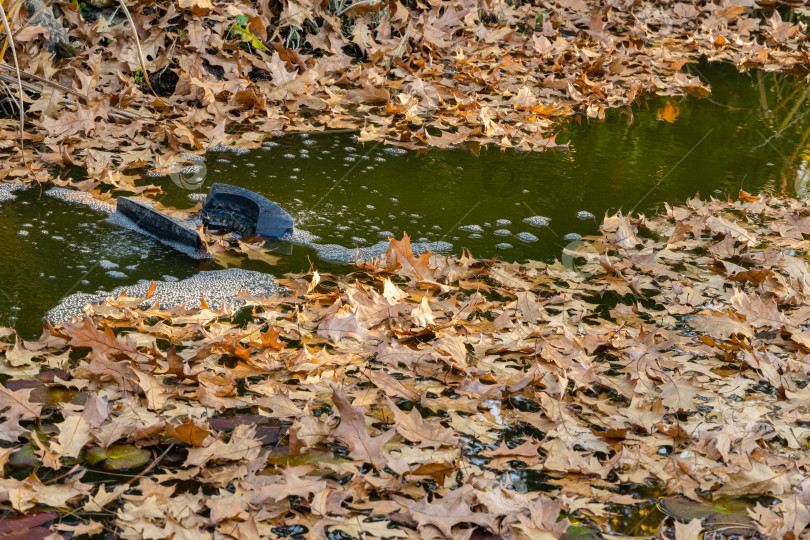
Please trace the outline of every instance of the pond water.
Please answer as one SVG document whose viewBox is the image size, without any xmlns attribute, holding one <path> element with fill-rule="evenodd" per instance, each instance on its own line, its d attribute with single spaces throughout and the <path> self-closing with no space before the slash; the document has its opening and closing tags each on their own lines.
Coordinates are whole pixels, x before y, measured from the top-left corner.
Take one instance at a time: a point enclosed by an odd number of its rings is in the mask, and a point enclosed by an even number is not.
<svg viewBox="0 0 810 540">
<path fill-rule="evenodd" d="M 407 231 L 411 238 L 443 246 L 455 254 L 466 248 L 479 258 L 498 255 L 507 260 L 554 259 L 576 236 L 594 233 L 604 212 L 655 212 L 664 202 L 679 203 L 699 192 L 702 196 L 736 196 L 738 190 L 805 196 L 809 175 L 810 89 L 803 79 L 763 73 L 738 74 L 732 66 L 699 66 L 692 69 L 713 87 L 711 98 L 653 99 L 630 109 L 610 111 L 605 122 L 576 117 L 565 125 L 557 140 L 571 143 L 567 150 L 530 153 L 494 148 L 458 148 L 411 153 L 374 143 L 356 144 L 350 132 L 276 136 L 258 150 L 240 154 L 229 151 L 207 153 L 201 190 L 164 176 L 143 181 L 160 185 L 166 193 L 157 198 L 165 205 L 186 208 L 195 204 L 190 195 L 206 190 L 215 181 L 249 188 L 279 203 L 296 218 L 296 227 L 315 235 L 320 244 L 336 244 L 349 249 L 368 247 Z M 192 259 L 153 240 L 104 221 L 106 214 L 49 197 L 37 189 L 15 192 L 16 200 L 0 202 L 0 324 L 16 326 L 25 336 L 37 335 L 43 314 L 68 293 L 107 290 L 143 279 L 183 278 L 218 267 L 213 262 Z M 324 260 L 311 245 L 283 245 L 276 265 L 246 260 L 242 267 L 280 275 L 307 270 L 311 262 L 321 271 L 347 270 L 345 263 Z"/>
</svg>

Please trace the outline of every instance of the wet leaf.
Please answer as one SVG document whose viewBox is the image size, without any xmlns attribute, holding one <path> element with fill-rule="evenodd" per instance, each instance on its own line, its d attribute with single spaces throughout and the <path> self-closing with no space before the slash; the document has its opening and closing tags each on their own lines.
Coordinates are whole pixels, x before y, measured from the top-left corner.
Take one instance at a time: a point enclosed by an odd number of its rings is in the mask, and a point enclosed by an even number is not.
<svg viewBox="0 0 810 540">
<path fill-rule="evenodd" d="M 94 465 L 103 461 L 105 470 L 114 471 L 125 470 L 140 467 L 149 463 L 152 459 L 152 453 L 146 449 L 142 449 L 130 444 L 115 444 L 107 448 L 93 447 L 88 449 L 85 453 L 85 459 L 89 465 Z"/>
</svg>

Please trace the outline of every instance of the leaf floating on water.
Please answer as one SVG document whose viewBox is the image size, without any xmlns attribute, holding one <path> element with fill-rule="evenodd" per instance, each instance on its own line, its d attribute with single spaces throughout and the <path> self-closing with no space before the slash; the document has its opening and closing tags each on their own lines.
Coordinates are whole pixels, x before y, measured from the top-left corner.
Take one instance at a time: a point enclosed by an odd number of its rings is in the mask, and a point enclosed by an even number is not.
<svg viewBox="0 0 810 540">
<path fill-rule="evenodd" d="M 670 100 L 661 108 L 656 109 L 655 116 L 659 119 L 664 120 L 670 123 L 674 123 L 680 114 L 680 106 L 675 102 Z"/>
<path fill-rule="evenodd" d="M 118 471 L 141 467 L 152 461 L 152 454 L 149 450 L 140 448 L 130 444 L 115 444 L 105 449 L 100 447 L 93 447 L 87 450 L 85 454 L 85 459 L 90 465 L 94 465 L 103 461 L 105 470 L 112 471 Z"/>
<path fill-rule="evenodd" d="M 44 513 L 36 513 L 15 517 L 4 517 L 0 518 L 0 537 L 12 540 L 44 540 L 48 538 L 52 538 L 52 532 L 46 527 L 40 526 L 48 522 L 59 519 L 59 514 L 52 512 L 46 512 Z"/>
<path fill-rule="evenodd" d="M 750 534 L 754 528 L 753 521 L 749 513 L 749 509 L 753 508 L 753 504 L 741 500 L 729 499 L 722 499 L 709 503 L 680 498 L 663 498 L 658 501 L 658 505 L 662 512 L 674 518 L 683 524 L 687 524 L 690 531 L 709 529 L 722 529 L 725 534 L 736 534 L 741 535 Z M 696 519 L 699 525 L 693 525 Z"/>
</svg>

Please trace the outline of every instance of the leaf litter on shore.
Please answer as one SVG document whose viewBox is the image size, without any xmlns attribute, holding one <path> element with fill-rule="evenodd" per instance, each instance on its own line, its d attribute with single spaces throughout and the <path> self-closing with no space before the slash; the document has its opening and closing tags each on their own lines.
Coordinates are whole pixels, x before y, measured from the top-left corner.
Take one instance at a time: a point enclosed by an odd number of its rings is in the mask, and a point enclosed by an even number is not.
<svg viewBox="0 0 810 540">
<path fill-rule="evenodd" d="M 167 172 L 189 151 L 198 152 L 223 144 L 255 149 L 264 138 L 283 132 L 356 129 L 360 141 L 381 142 L 406 148 L 467 146 L 475 152 L 483 143 L 531 151 L 558 147 L 560 120 L 576 114 L 603 119 L 606 109 L 626 106 L 650 96 L 709 95 L 711 90 L 689 66 L 702 59 L 734 64 L 738 69 L 808 73 L 807 10 L 798 2 L 689 2 L 564 0 L 529 2 L 486 0 L 360 2 L 299 0 L 272 2 L 185 0 L 179 2 L 127 1 L 130 18 L 80 4 L 60 3 L 57 13 L 68 34 L 70 54 L 49 49 L 48 33 L 18 10 L 11 15 L 20 30 L 15 39 L 18 60 L 27 86 L 25 133 L 27 164 L 21 164 L 17 115 L 0 119 L 5 144 L 0 145 L 0 180 L 21 182 L 52 181 L 87 191 L 100 183 L 117 191 L 155 193 L 160 188 L 139 184 L 129 171 L 146 169 Z M 80 167 L 90 178 L 79 183 L 51 177 L 51 171 Z M 657 113 L 664 121 L 675 121 L 680 110 L 673 101 Z M 3 64 L 7 78 L 16 70 Z"/>
</svg>

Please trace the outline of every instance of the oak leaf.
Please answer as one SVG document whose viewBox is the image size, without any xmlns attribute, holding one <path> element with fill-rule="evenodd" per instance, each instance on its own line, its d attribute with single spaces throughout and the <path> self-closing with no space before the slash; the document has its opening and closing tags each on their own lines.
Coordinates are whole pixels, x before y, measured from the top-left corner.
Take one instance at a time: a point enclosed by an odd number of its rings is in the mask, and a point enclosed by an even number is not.
<svg viewBox="0 0 810 540">
<path fill-rule="evenodd" d="M 376 437 L 369 436 L 366 426 L 364 413 L 362 409 L 351 405 L 338 386 L 332 386 L 333 394 L 333 401 L 340 414 L 340 423 L 333 433 L 334 437 L 342 441 L 348 446 L 350 451 L 349 456 L 353 459 L 370 463 L 379 469 L 387 464 L 389 456 L 382 451 L 382 446 L 395 435 L 396 431 L 391 429 Z"/>
</svg>

